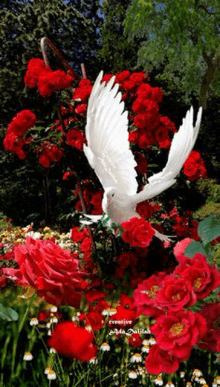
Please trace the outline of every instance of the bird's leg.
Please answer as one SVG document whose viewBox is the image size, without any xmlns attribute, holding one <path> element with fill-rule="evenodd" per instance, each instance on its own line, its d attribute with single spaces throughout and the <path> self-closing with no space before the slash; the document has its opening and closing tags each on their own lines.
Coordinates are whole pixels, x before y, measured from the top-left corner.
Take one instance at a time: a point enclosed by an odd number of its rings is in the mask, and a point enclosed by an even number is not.
<svg viewBox="0 0 220 387">
<path fill-rule="evenodd" d="M 161 241 L 166 242 L 173 242 L 172 238 L 176 239 L 175 238 L 177 237 L 173 236 L 168 236 L 161 233 L 155 229 L 154 228 L 155 234 L 155 236 L 161 240 Z"/>
</svg>

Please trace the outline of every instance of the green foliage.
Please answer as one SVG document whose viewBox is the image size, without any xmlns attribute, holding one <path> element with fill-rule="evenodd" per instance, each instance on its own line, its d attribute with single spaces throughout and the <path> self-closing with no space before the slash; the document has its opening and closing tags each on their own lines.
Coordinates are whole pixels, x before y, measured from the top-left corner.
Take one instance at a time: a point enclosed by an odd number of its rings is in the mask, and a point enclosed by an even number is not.
<svg viewBox="0 0 220 387">
<path fill-rule="evenodd" d="M 196 253 L 200 253 L 206 255 L 206 251 L 203 248 L 202 244 L 200 242 L 194 241 L 188 245 L 186 249 L 184 254 L 188 257 L 192 258 Z"/>
<path fill-rule="evenodd" d="M 121 1 L 114 0 L 112 1 L 107 1 L 103 2 L 102 7 L 102 11 L 104 14 L 104 21 L 103 25 L 101 29 L 101 39 L 102 47 L 98 54 L 100 58 L 102 67 L 107 71 L 119 71 L 127 69 L 131 70 L 136 64 L 137 60 L 137 50 L 139 45 L 140 39 L 135 39 L 132 45 L 124 34 L 124 22 L 127 8 L 131 2 L 131 0 L 127 0 Z"/>
<path fill-rule="evenodd" d="M 6 2 L 0 6 L 0 91 L 1 97 L 0 118 L 0 122 L 7 124 L 16 112 L 23 109 L 27 106 L 36 105 L 36 96 L 24 89 L 23 79 L 28 61 L 32 57 L 41 57 L 40 46 L 40 39 L 44 36 L 48 37 L 63 53 L 67 61 L 71 62 L 75 70 L 80 73 L 80 63 L 84 62 L 89 64 L 89 71 L 93 72 L 97 65 L 96 56 L 96 52 L 99 46 L 99 27 L 102 20 L 98 13 L 99 6 L 98 1 L 89 0 L 82 2 L 77 0 L 73 1 L 65 1 L 60 0 L 46 1 L 23 1 Z"/>
<path fill-rule="evenodd" d="M 220 236 L 220 217 L 210 216 L 199 223 L 198 230 L 198 234 L 201 239 L 201 242 L 195 241 L 191 242 L 186 248 L 184 254 L 188 257 L 192 258 L 197 252 L 202 254 L 206 256 L 208 261 L 211 263 L 215 262 L 218 266 L 220 264 L 219 253 L 220 244 L 219 243 L 214 246 L 210 243 Z"/>
<path fill-rule="evenodd" d="M 6 127 L 17 112 L 23 109 L 31 109 L 36 113 L 38 120 L 42 120 L 43 126 L 36 129 L 36 137 L 40 130 L 44 131 L 51 121 L 57 119 L 57 95 L 53 96 L 44 100 L 35 90 L 24 88 L 23 78 L 27 68 L 28 61 L 33 57 L 43 57 L 40 48 L 40 39 L 44 36 L 50 38 L 77 72 L 81 75 L 80 64 L 83 62 L 88 63 L 88 74 L 98 70 L 96 57 L 99 44 L 99 26 L 103 22 L 98 12 L 99 2 L 95 0 L 87 0 L 83 2 L 78 0 L 65 2 L 61 0 L 47 1 L 35 1 L 15 0 L 2 2 L 0 6 L 0 52 L 0 82 L 1 104 L 0 108 L 1 144 L 4 137 Z M 67 202 L 67 185 L 62 180 L 62 168 L 56 166 L 47 173 L 37 162 L 34 158 L 20 161 L 17 157 L 0 148 L 0 159 L 1 169 L 0 178 L 2 182 L 0 192 L 0 207 L 7 216 L 13 218 L 15 224 L 24 225 L 33 221 L 38 224 L 44 219 L 49 224 L 55 219 L 61 219 L 60 223 L 64 223 L 62 216 L 70 213 L 72 209 Z M 63 68 L 62 64 L 49 49 L 48 53 L 52 69 Z"/>
<path fill-rule="evenodd" d="M 213 94 L 219 95 L 219 89 L 220 75 L 218 70 L 220 59 L 220 45 L 219 24 L 220 4 L 218 0 L 211 0 L 208 5 L 206 0 L 182 0 L 175 1 L 169 0 L 163 3 L 159 1 L 147 0 L 133 0 L 128 9 L 126 21 L 126 32 L 131 39 L 135 37 L 145 38 L 145 41 L 140 48 L 138 52 L 138 63 L 149 70 L 163 68 L 163 74 L 159 75 L 160 79 L 166 80 L 171 88 L 185 93 L 186 97 L 190 97 L 191 93 L 195 93 L 199 98 L 201 103 L 205 105 L 208 91 L 211 85 Z"/>
<path fill-rule="evenodd" d="M 199 180 L 197 183 L 198 190 L 206 197 L 206 201 L 205 205 L 198 209 L 195 213 L 195 218 L 199 219 L 203 219 L 208 216 L 212 215 L 213 216 L 219 216 L 220 218 L 220 185 L 216 183 L 218 182 L 215 180 L 209 179 L 205 179 L 203 180 Z"/>
<path fill-rule="evenodd" d="M 210 242 L 214 239 L 220 236 L 220 219 L 211 217 L 209 217 L 200 222 L 198 229 L 198 233 L 204 245 L 208 244 Z"/>
<path fill-rule="evenodd" d="M 8 321 L 16 321 L 18 320 L 18 316 L 17 312 L 13 309 L 9 307 L 5 308 L 3 305 L 3 304 L 0 303 L 0 319 L 2 319 Z"/>
</svg>

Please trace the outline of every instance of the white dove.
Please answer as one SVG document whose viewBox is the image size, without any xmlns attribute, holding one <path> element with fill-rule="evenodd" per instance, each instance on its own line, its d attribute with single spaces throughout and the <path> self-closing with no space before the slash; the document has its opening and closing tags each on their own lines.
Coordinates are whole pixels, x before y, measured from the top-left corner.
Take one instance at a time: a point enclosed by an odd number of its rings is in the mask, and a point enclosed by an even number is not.
<svg viewBox="0 0 220 387">
<path fill-rule="evenodd" d="M 202 113 L 202 108 L 199 109 L 195 127 L 193 127 L 193 107 L 188 111 L 178 132 L 174 134 L 169 153 L 167 163 L 161 172 L 155 174 L 148 178 L 148 182 L 142 191 L 137 193 L 138 186 L 136 178 L 137 174 L 135 170 L 136 163 L 130 148 L 128 137 L 128 112 L 124 110 L 124 103 L 121 99 L 123 95 L 118 91 L 119 85 L 114 83 L 116 77 L 112 77 L 108 83 L 101 83 L 103 72 L 101 71 L 96 80 L 89 99 L 87 113 L 87 122 L 85 130 L 87 146 L 84 144 L 83 150 L 91 166 L 95 171 L 104 189 L 104 194 L 102 202 L 102 207 L 104 212 L 116 225 L 128 220 L 133 217 L 140 217 L 136 210 L 137 204 L 146 200 L 154 197 L 173 185 L 176 181 L 176 177 L 179 173 L 185 161 L 189 155 L 193 147 L 197 137 L 200 125 Z M 155 230 L 155 236 L 164 241 L 170 239 Z M 95 216 L 83 214 L 94 222 L 102 218 L 102 216 Z M 89 222 L 83 221 L 81 222 L 89 225 Z"/>
</svg>

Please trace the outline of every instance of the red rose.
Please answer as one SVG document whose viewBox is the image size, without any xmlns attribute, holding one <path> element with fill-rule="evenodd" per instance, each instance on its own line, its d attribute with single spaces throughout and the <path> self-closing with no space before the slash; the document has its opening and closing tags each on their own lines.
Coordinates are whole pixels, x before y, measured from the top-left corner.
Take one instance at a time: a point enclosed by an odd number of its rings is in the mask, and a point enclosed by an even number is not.
<svg viewBox="0 0 220 387">
<path fill-rule="evenodd" d="M 186 280 L 191 284 L 196 295 L 198 300 L 201 300 L 210 294 L 211 291 L 217 288 L 220 284 L 220 271 L 215 268 L 215 267 L 208 264 L 205 256 L 197 252 L 193 258 L 182 258 L 180 265 L 177 266 L 174 272 L 177 275 Z"/>
<path fill-rule="evenodd" d="M 120 297 L 120 305 L 116 307 L 117 312 L 110 318 L 109 324 L 111 328 L 115 328 L 120 327 L 122 328 L 126 326 L 127 327 L 131 327 L 135 322 L 139 314 L 133 302 L 133 298 L 128 296 L 124 293 L 122 293 Z"/>
<path fill-rule="evenodd" d="M 158 113 L 159 109 L 159 108 L 158 104 L 154 101 L 150 99 L 144 99 L 144 106 L 147 111 L 148 112 L 149 112 L 154 116 Z M 152 117 L 151 115 L 150 117 Z"/>
<path fill-rule="evenodd" d="M 94 215 L 98 215 L 102 214 L 102 206 L 103 190 L 100 190 L 100 191 L 93 193 L 92 192 L 91 203 L 93 205 L 92 214 Z"/>
<path fill-rule="evenodd" d="M 88 236 L 89 237 L 85 237 L 80 246 L 80 251 L 84 253 L 84 252 L 88 252 L 89 251 L 90 253 L 92 246 L 92 241 L 90 237 Z"/>
<path fill-rule="evenodd" d="M 128 92 L 131 92 L 134 88 L 135 90 L 136 85 L 135 82 L 134 82 L 129 79 L 130 80 L 126 80 L 122 83 L 121 87 L 124 88 L 122 89 Z"/>
<path fill-rule="evenodd" d="M 156 129 L 155 134 L 155 138 L 158 143 L 160 148 L 164 149 L 168 149 L 170 147 L 171 141 L 170 137 L 169 136 L 168 131 L 165 127 L 161 126 L 160 126 Z"/>
<path fill-rule="evenodd" d="M 68 133 L 66 135 L 66 143 L 71 146 L 77 148 L 78 150 L 82 150 L 83 146 L 83 145 L 85 142 L 85 138 L 84 134 L 81 130 L 74 128 L 72 129 L 70 129 Z"/>
<path fill-rule="evenodd" d="M 35 125 L 36 121 L 36 117 L 34 113 L 32 111 L 28 110 L 22 110 L 15 116 L 9 125 L 7 129 L 7 133 L 13 133 L 17 136 L 23 136 L 27 131 L 27 130 L 31 128 Z"/>
<path fill-rule="evenodd" d="M 111 329 L 118 328 L 123 328 L 128 327 L 126 328 L 133 326 L 135 323 L 137 318 L 137 314 L 136 310 L 132 309 L 128 309 L 122 306 L 118 306 L 117 308 L 117 312 L 113 315 L 111 316 L 109 322 L 109 327 L 110 325 Z"/>
<path fill-rule="evenodd" d="M 55 329 L 52 332 L 52 336 L 48 341 L 48 345 L 53 348 L 62 355 L 77 359 L 81 361 L 87 361 L 96 356 L 97 350 L 93 343 L 93 337 L 92 333 L 81 327 L 79 327 L 73 322 L 66 321 L 55 325 Z"/>
<path fill-rule="evenodd" d="M 147 130 L 147 131 L 139 136 L 138 135 L 137 142 L 138 146 L 142 149 L 147 149 L 152 145 L 156 143 L 155 138 L 150 130 Z"/>
<path fill-rule="evenodd" d="M 143 102 L 144 100 L 140 98 L 136 98 L 132 105 L 132 109 L 136 114 L 141 113 L 142 113 L 144 109 L 144 105 Z"/>
<path fill-rule="evenodd" d="M 85 104 L 80 104 L 76 107 L 75 112 L 76 114 L 83 115 L 85 114 L 87 109 L 87 105 Z"/>
<path fill-rule="evenodd" d="M 139 174 L 144 173 L 146 174 L 147 173 L 147 169 L 148 165 L 145 155 L 141 154 L 140 152 L 136 152 L 135 155 L 135 159 L 137 163 L 136 170 Z"/>
<path fill-rule="evenodd" d="M 15 133 L 11 132 L 13 133 L 7 133 L 3 141 L 3 145 L 6 151 L 13 152 L 21 159 L 25 159 L 26 158 L 26 154 L 23 150 L 22 147 L 23 147 L 25 143 L 23 139 L 24 138 L 18 137 Z"/>
<path fill-rule="evenodd" d="M 144 248 L 148 246 L 152 240 L 155 233 L 155 232 L 151 226 L 150 222 L 145 221 L 143 218 L 141 218 L 134 217 L 129 220 L 130 221 L 122 222 L 121 226 L 124 230 L 123 234 L 122 235 L 122 239 L 126 242 L 135 247 L 135 246 Z"/>
<path fill-rule="evenodd" d="M 129 132 L 129 142 L 133 143 L 132 144 L 137 142 L 138 138 L 138 132 L 136 129 L 135 131 Z"/>
<path fill-rule="evenodd" d="M 176 372 L 179 367 L 179 359 L 176 357 L 172 355 L 167 351 L 162 350 L 159 346 L 155 344 L 150 349 L 149 354 L 146 358 L 145 366 L 147 371 L 151 374 L 159 374 L 163 372 L 169 374 Z"/>
<path fill-rule="evenodd" d="M 135 305 L 138 309 L 141 314 L 152 316 L 156 317 L 164 313 L 163 310 L 158 308 L 156 302 L 158 292 L 161 290 L 163 280 L 166 275 L 166 273 L 160 272 L 156 275 L 153 275 L 147 279 L 142 282 L 134 292 L 134 303 Z"/>
<path fill-rule="evenodd" d="M 129 78 L 129 80 L 135 83 L 136 85 L 137 86 L 141 84 L 144 80 L 146 78 L 146 74 L 143 72 L 135 72 L 131 74 Z"/>
<path fill-rule="evenodd" d="M 151 328 L 152 333 L 156 336 L 157 345 L 164 351 L 168 351 L 170 355 L 177 357 L 183 361 L 187 359 L 190 355 L 192 349 L 197 343 L 200 338 L 206 333 L 207 327 L 206 322 L 203 316 L 199 313 L 194 313 L 190 311 L 178 311 L 176 312 L 170 312 L 157 318 L 156 322 Z"/>
<path fill-rule="evenodd" d="M 201 312 L 202 316 L 204 317 L 207 323 L 208 330 L 199 343 L 198 342 L 199 347 L 208 350 L 212 352 L 220 352 L 220 305 L 219 301 L 214 303 L 207 304 L 203 306 L 202 305 Z"/>
<path fill-rule="evenodd" d="M 39 156 L 39 162 L 44 168 L 48 168 L 50 167 L 52 162 L 56 162 L 60 160 L 63 156 L 63 151 L 60 149 L 55 145 L 47 141 L 45 141 L 42 145 L 43 148 Z"/>
<path fill-rule="evenodd" d="M 118 84 L 122 83 L 129 78 L 130 74 L 129 70 L 125 70 L 121 72 L 116 75 L 116 83 L 120 83 Z"/>
<path fill-rule="evenodd" d="M 45 71 L 40 74 L 38 78 L 37 86 L 40 94 L 45 98 L 50 96 L 54 90 L 66 89 L 67 88 L 71 87 L 73 81 L 73 77 L 65 73 L 67 72 L 60 70 L 53 71 L 49 70 L 51 71 Z"/>
<path fill-rule="evenodd" d="M 147 123 L 146 114 L 142 113 L 137 113 L 139 114 L 134 117 L 134 124 L 137 128 L 141 129 L 145 129 L 147 125 Z"/>
<path fill-rule="evenodd" d="M 72 176 L 74 173 L 73 171 L 67 171 L 63 174 L 63 178 L 62 176 L 63 180 L 65 180 Z"/>
<path fill-rule="evenodd" d="M 101 82 L 105 82 L 108 83 L 109 81 L 113 76 L 113 74 L 104 74 Z"/>
<path fill-rule="evenodd" d="M 76 88 L 73 93 L 73 100 L 78 100 L 82 103 L 86 103 L 90 95 L 92 90 L 92 86 L 91 82 L 87 79 L 82 79 L 79 83 L 79 87 Z"/>
<path fill-rule="evenodd" d="M 43 72 L 46 71 L 50 71 L 50 67 L 47 67 L 42 59 L 38 58 L 33 58 L 31 59 L 30 59 L 26 73 L 24 79 L 25 85 L 26 85 L 31 88 L 36 87 L 38 82 L 39 75 Z"/>
<path fill-rule="evenodd" d="M 167 309 L 170 311 L 178 311 L 184 308 L 187 308 L 193 305 L 197 300 L 197 298 L 193 290 L 192 285 L 188 282 L 186 278 L 182 279 L 174 276 L 175 275 L 170 275 L 165 277 L 162 283 L 162 288 L 158 293 L 155 302 L 159 307 L 163 309 Z"/>
<path fill-rule="evenodd" d="M 170 119 L 169 117 L 165 116 L 160 116 L 160 124 L 165 127 L 168 131 L 170 131 L 174 133 L 177 132 L 175 125 Z"/>
<path fill-rule="evenodd" d="M 91 311 L 85 315 L 85 320 L 87 324 L 91 325 L 91 326 L 94 331 L 103 328 L 105 324 L 105 320 L 104 322 L 102 314 L 96 311 Z"/>
<path fill-rule="evenodd" d="M 79 307 L 81 299 L 81 283 L 85 275 L 78 270 L 78 260 L 74 258 L 67 250 L 63 250 L 60 246 L 50 241 L 37 239 L 35 240 L 27 236 L 26 244 L 15 246 L 14 250 L 15 256 L 15 260 L 19 266 L 19 269 L 4 269 L 4 274 L 10 278 L 20 283 L 24 286 L 30 286 L 36 289 L 39 296 L 44 298 L 48 302 L 54 304 L 67 304 L 75 307 Z"/>
<path fill-rule="evenodd" d="M 142 217 L 145 218 L 151 218 L 151 217 L 154 213 L 155 212 L 153 207 L 147 199 L 146 201 L 139 203 L 138 204 L 136 208 L 137 213 Z"/>
<path fill-rule="evenodd" d="M 130 346 L 138 348 L 139 347 L 142 345 L 142 341 L 143 341 L 138 333 L 133 333 L 129 338 L 129 344 Z"/>
<path fill-rule="evenodd" d="M 155 87 L 153 88 L 152 88 L 151 92 L 151 96 L 152 100 L 158 103 L 158 104 L 162 101 L 163 97 L 163 92 L 159 87 Z"/>
<path fill-rule="evenodd" d="M 126 293 L 121 293 L 120 299 L 120 303 L 123 307 L 132 309 L 136 310 L 136 307 L 134 307 L 134 301 L 133 297 L 129 297 Z"/>
<path fill-rule="evenodd" d="M 85 235 L 85 230 L 84 228 L 81 232 L 80 229 L 77 227 L 73 227 L 71 230 L 71 239 L 75 242 L 77 243 L 82 241 L 84 238 L 86 234 Z"/>
<path fill-rule="evenodd" d="M 151 98 L 151 94 L 152 88 L 149 84 L 145 83 L 144 83 L 138 88 L 137 93 L 138 97 L 142 98 L 143 99 L 149 99 Z"/>
<path fill-rule="evenodd" d="M 184 164 L 183 168 L 183 172 L 187 177 L 190 181 L 194 181 L 199 179 L 200 178 L 205 178 L 206 176 L 206 170 L 204 162 L 201 157 L 200 153 L 196 151 L 192 151 L 187 159 Z"/>
</svg>

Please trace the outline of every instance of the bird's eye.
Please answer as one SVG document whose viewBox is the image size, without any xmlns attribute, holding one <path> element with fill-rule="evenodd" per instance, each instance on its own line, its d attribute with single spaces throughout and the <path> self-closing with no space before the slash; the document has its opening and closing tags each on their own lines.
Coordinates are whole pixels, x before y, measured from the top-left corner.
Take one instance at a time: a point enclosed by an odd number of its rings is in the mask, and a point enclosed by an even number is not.
<svg viewBox="0 0 220 387">
<path fill-rule="evenodd" d="M 113 198 L 115 194 L 113 192 L 112 196 Z"/>
</svg>

